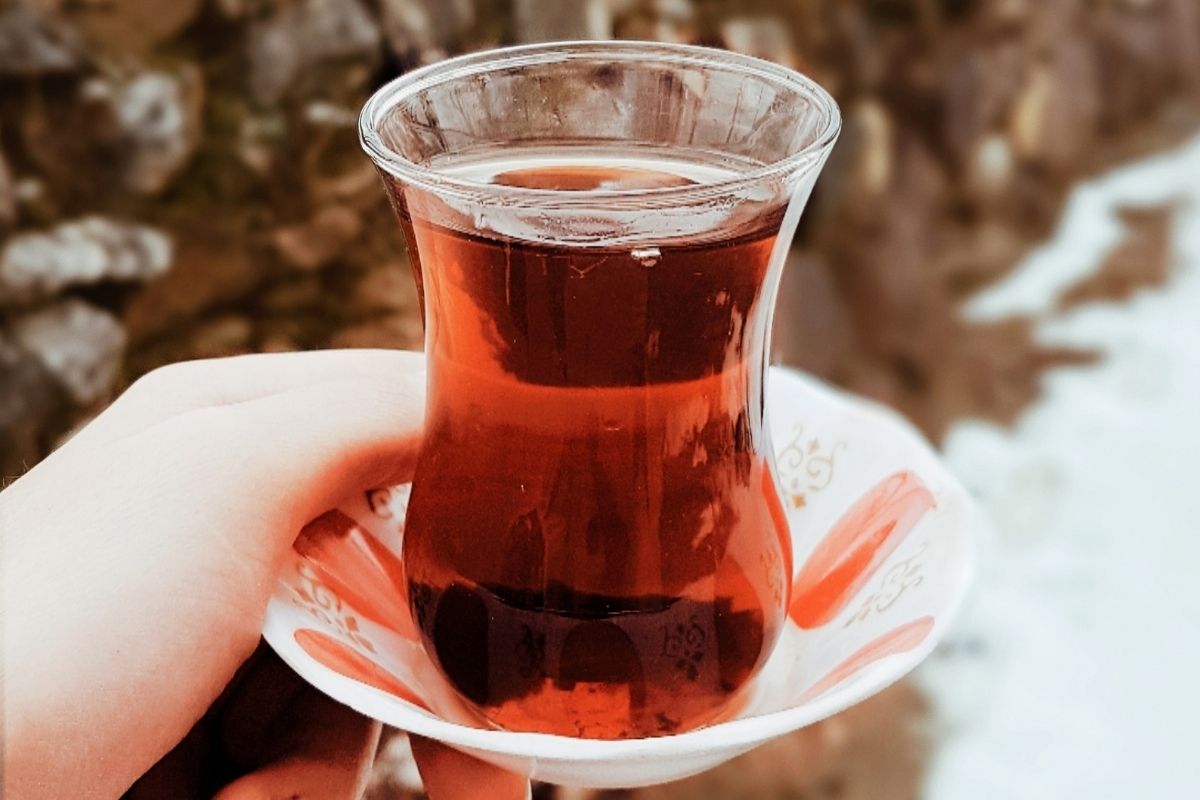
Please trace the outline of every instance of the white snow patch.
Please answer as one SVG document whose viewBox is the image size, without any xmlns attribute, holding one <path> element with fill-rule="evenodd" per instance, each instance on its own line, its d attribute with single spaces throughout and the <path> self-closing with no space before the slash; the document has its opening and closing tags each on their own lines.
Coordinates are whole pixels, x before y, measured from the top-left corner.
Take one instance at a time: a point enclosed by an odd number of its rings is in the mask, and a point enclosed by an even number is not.
<svg viewBox="0 0 1200 800">
<path fill-rule="evenodd" d="M 935 703 L 939 743 L 925 789 L 928 800 L 1200 798 L 1200 570 L 1200 143 L 1199 139 L 1179 150 L 1114 172 L 1078 187 L 1055 236 L 1006 279 L 972 300 L 967 317 L 982 320 L 1014 315 L 1038 315 L 1040 341 L 1099 349 L 1104 356 L 1097 366 L 1054 369 L 1046 378 L 1044 395 L 1010 431 L 982 421 L 960 421 L 945 439 L 945 459 L 976 494 L 995 527 L 991 538 L 981 546 L 977 586 L 951 638 L 917 673 Z M 1122 303 L 1095 303 L 1053 316 L 1056 297 L 1095 269 L 1120 237 L 1119 206 L 1177 202 L 1172 232 L 1173 270 L 1169 283 Z"/>
<path fill-rule="evenodd" d="M 1122 205 L 1155 205 L 1195 197 L 1200 177 L 1200 140 L 1196 140 L 1173 152 L 1116 170 L 1076 188 L 1068 200 L 1054 238 L 1031 253 L 1019 267 L 995 285 L 978 294 L 965 305 L 963 313 L 969 320 L 990 321 L 1015 316 L 1042 316 L 1052 311 L 1060 294 L 1096 270 L 1107 253 L 1120 241 L 1123 231 L 1116 209 Z"/>
</svg>

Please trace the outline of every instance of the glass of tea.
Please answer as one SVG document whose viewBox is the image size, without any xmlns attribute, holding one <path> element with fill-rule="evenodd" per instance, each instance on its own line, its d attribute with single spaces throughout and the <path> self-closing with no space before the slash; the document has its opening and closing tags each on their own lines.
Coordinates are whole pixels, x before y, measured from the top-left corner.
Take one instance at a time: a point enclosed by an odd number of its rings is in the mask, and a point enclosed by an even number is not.
<svg viewBox="0 0 1200 800">
<path fill-rule="evenodd" d="M 598 738 L 671 735 L 735 713 L 784 626 L 791 575 L 790 540 L 776 479 L 764 410 L 764 383 L 776 290 L 790 237 L 841 124 L 836 104 L 814 81 L 781 66 L 719 50 L 653 43 L 611 42 L 537 45 L 468 55 L 411 72 L 381 88 L 363 109 L 360 128 L 363 145 L 378 167 L 403 230 L 421 298 L 429 372 L 425 432 L 406 520 L 403 560 L 412 613 L 428 653 L 465 702 L 490 724 L 506 729 Z"/>
</svg>

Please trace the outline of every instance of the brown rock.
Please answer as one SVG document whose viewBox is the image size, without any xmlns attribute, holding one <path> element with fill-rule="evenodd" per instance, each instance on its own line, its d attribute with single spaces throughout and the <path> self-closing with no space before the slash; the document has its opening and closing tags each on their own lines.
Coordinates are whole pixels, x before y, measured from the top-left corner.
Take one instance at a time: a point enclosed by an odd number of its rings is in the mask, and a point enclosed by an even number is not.
<svg viewBox="0 0 1200 800">
<path fill-rule="evenodd" d="M 190 355 L 194 358 L 208 358 L 228 356 L 247 352 L 253 333 L 253 326 L 246 317 L 229 313 L 213 319 L 202 324 L 191 333 Z"/>
<path fill-rule="evenodd" d="M 902 380 L 895 365 L 879 358 L 864 355 L 860 352 L 845 368 L 846 378 L 840 383 L 852 391 L 877 402 L 899 410 L 909 416 L 914 423 L 928 434 L 930 429 L 924 426 L 920 414 L 913 412 L 914 403 L 901 386 Z"/>
<path fill-rule="evenodd" d="M 256 320 L 259 348 L 265 350 L 270 345 L 291 350 L 302 350 L 327 345 L 329 320 L 323 318 L 316 320 L 293 313 L 289 315 Z"/>
<path fill-rule="evenodd" d="M 539 0 L 513 0 L 513 23 L 516 41 L 523 43 L 559 40 L 610 39 L 613 34 L 613 4 L 607 0 L 559 0 L 549 3 Z"/>
<path fill-rule="evenodd" d="M 1006 39 L 986 47 L 971 47 L 947 67 L 943 91 L 943 138 L 952 155 L 961 162 L 968 160 L 980 141 L 993 131 L 1003 125 L 1024 85 L 1028 51 L 1019 39 Z"/>
<path fill-rule="evenodd" d="M 12 173 L 2 150 L 0 152 L 0 233 L 16 221 L 17 211 L 17 201 Z"/>
<path fill-rule="evenodd" d="M 328 345 L 334 348 L 383 348 L 420 349 L 423 342 L 423 334 L 420 321 L 410 314 L 395 314 L 355 325 L 334 335 Z"/>
<path fill-rule="evenodd" d="M 185 324 L 211 307 L 238 299 L 253 291 L 265 276 L 261 258 L 253 258 L 243 249 L 231 243 L 235 238 L 233 232 L 224 228 L 205 229 L 199 222 L 188 237 L 178 241 L 174 266 L 165 277 L 148 285 L 131 300 L 124 313 L 124 321 L 131 340 L 136 343 L 156 337 L 174 327 Z"/>
<path fill-rule="evenodd" d="M 381 0 L 381 20 L 384 36 L 392 52 L 402 58 L 422 60 L 422 52 L 442 49 L 450 42 L 459 39 L 475 20 L 475 9 L 472 0 Z"/>
<path fill-rule="evenodd" d="M 82 82 L 74 96 L 59 96 L 55 102 L 32 105 L 19 121 L 26 152 L 56 193 L 70 196 L 77 203 L 110 203 L 117 188 L 140 194 L 153 194 L 162 190 L 184 168 L 196 148 L 201 136 L 203 89 L 200 70 L 190 64 L 174 71 L 146 71 L 134 73 L 126 79 L 94 77 Z"/>
<path fill-rule="evenodd" d="M 1011 191 L 1015 168 L 1012 146 L 1006 137 L 998 133 L 993 133 L 979 141 L 970 156 L 964 181 L 967 194 L 979 205 L 991 205 L 998 201 Z"/>
<path fill-rule="evenodd" d="M 898 142 L 895 177 L 886 202 L 866 225 L 849 216 L 847 224 L 834 227 L 831 262 L 836 265 L 836 278 L 855 330 L 858 363 L 850 366 L 850 387 L 886 401 L 902 404 L 924 397 L 946 349 L 952 344 L 947 336 L 954 318 L 951 302 L 930 267 L 940 246 L 939 224 L 946 202 L 946 182 L 943 165 L 916 140 L 909 139 Z"/>
<path fill-rule="evenodd" d="M 195 18 L 202 4 L 202 0 L 171 0 L 167 3 L 160 0 L 104 0 L 100 2 L 63 3 L 59 13 L 82 29 L 90 41 L 113 53 L 125 55 L 136 52 L 142 52 L 166 41 L 180 32 Z M 58 0 L 37 0 L 44 5 L 59 5 Z"/>
<path fill-rule="evenodd" d="M 38 225 L 46 225 L 58 222 L 62 216 L 62 210 L 57 203 L 57 199 L 50 196 L 45 182 L 38 177 L 30 176 L 21 176 L 14 181 L 12 187 L 12 195 L 16 205 L 18 221 L 23 224 Z"/>
<path fill-rule="evenodd" d="M 945 232 L 945 244 L 930 267 L 930 271 L 936 276 L 947 294 L 956 299 L 965 297 L 997 279 L 1014 266 L 1029 248 L 1030 241 L 1010 225 L 995 219 L 988 219 L 974 226 L 947 228 Z"/>
<path fill-rule="evenodd" d="M 1094 360 L 1095 353 L 1065 348 L 1043 348 L 1034 341 L 1032 322 L 1027 319 L 1013 319 L 985 325 L 964 325 L 958 322 L 950 333 L 954 345 L 944 354 L 939 370 L 932 374 L 925 396 L 918 398 L 904 398 L 900 404 L 928 434 L 936 440 L 952 421 L 965 417 L 993 419 L 1003 424 L 1012 424 L 1020 414 L 1041 393 L 1041 377 L 1046 370 L 1054 366 L 1086 364 Z"/>
<path fill-rule="evenodd" d="M 279 229 L 272 235 L 272 243 L 282 259 L 291 266 L 299 270 L 310 271 L 321 268 L 338 257 L 346 246 L 360 234 L 363 226 L 360 217 L 349 209 L 338 206 L 330 206 L 319 211 L 306 223 Z"/>
<path fill-rule="evenodd" d="M 266 110 L 258 113 L 249 111 L 240 118 L 234 147 L 234 151 L 242 163 L 261 178 L 268 178 L 273 165 L 279 141 L 285 137 L 288 131 L 286 116 L 278 110 Z"/>
<path fill-rule="evenodd" d="M 145 194 L 157 194 L 184 168 L 197 147 L 201 133 L 204 89 L 200 69 L 190 65 L 175 73 L 159 72 L 142 73 L 118 89 L 113 98 L 113 111 L 119 133 L 119 148 L 124 157 L 124 183 L 132 191 Z"/>
<path fill-rule="evenodd" d="M 1054 94 L 1053 79 L 1048 67 L 1040 65 L 1030 71 L 1014 108 L 1010 125 L 1010 131 L 1017 154 L 1024 158 L 1035 159 L 1041 149 L 1047 144 L 1047 117 Z"/>
<path fill-rule="evenodd" d="M 845 377 L 845 365 L 853 357 L 854 333 L 852 321 L 828 263 L 818 255 L 794 252 L 788 258 L 780 287 L 775 322 L 773 356 L 783 363 L 802 369 L 828 380 L 837 380 Z"/>
<path fill-rule="evenodd" d="M 388 262 L 366 272 L 354 288 L 353 305 L 358 309 L 373 311 L 415 311 L 417 307 L 416 289 L 410 269 L 406 262 Z"/>
<path fill-rule="evenodd" d="M 297 279 L 290 280 L 274 286 L 262 293 L 258 306 L 268 312 L 279 313 L 296 312 L 297 310 L 310 308 L 320 303 L 324 290 L 318 275 L 304 275 Z"/>
<path fill-rule="evenodd" d="M 264 16 L 278 4 L 278 0 L 215 0 L 215 7 L 225 17 L 232 19 L 243 19 L 249 17 Z"/>
<path fill-rule="evenodd" d="M 359 0 L 299 0 L 282 6 L 270 16 L 253 24 L 247 33 L 246 50 L 248 65 L 247 81 L 251 95 L 259 103 L 269 105 L 279 101 L 302 71 L 322 61 L 332 59 L 373 58 L 381 36 L 378 25 Z"/>
<path fill-rule="evenodd" d="M 306 175 L 306 182 L 312 196 L 353 203 L 363 202 L 373 197 L 377 200 L 379 189 L 379 174 L 371 163 L 363 163 L 332 174 L 327 174 L 315 169 Z"/>
<path fill-rule="evenodd" d="M 84 65 L 84 40 L 76 28 L 53 14 L 24 3 L 17 3 L 0 10 L 0 77 L 27 77 L 75 71 Z"/>
<path fill-rule="evenodd" d="M 757 57 L 795 68 L 800 68 L 801 62 L 795 49 L 790 31 L 778 17 L 763 17 L 736 17 L 725 22 L 720 29 L 720 35 L 724 45 L 733 51 Z"/>
<path fill-rule="evenodd" d="M 27 302 L 48 297 L 69 286 L 92 284 L 104 281 L 147 281 L 163 275 L 172 264 L 172 241 L 167 235 L 156 229 L 92 215 L 80 220 L 63 223 L 47 232 L 28 232 L 11 237 L 0 252 L 0 302 Z"/>
<path fill-rule="evenodd" d="M 120 183 L 119 167 L 109 144 L 115 137 L 115 124 L 111 112 L 110 83 L 96 78 L 80 82 L 78 91 L 68 96 L 59 96 L 54 103 L 43 103 L 26 106 L 20 116 L 13 121 L 21 137 L 21 149 L 34 173 L 31 177 L 40 184 L 42 201 L 51 201 L 60 192 L 77 200 L 111 193 L 112 187 Z M 87 130 L 88 136 L 79 136 L 81 130 Z"/>
<path fill-rule="evenodd" d="M 1193 0 L 1166 0 L 1166 10 L 1168 44 L 1173 59 L 1176 72 L 1184 84 L 1194 90 L 1200 85 L 1200 5 Z"/>
<path fill-rule="evenodd" d="M 825 167 L 814 203 L 804 212 L 809 216 L 837 220 L 834 224 L 839 231 L 861 226 L 872 226 L 887 209 L 885 202 L 897 169 L 896 123 L 890 111 L 876 98 L 867 96 L 849 105 L 845 112 L 842 134 Z"/>
<path fill-rule="evenodd" d="M 127 386 L 142 375 L 155 369 L 169 364 L 198 358 L 199 354 L 195 352 L 195 344 L 190 330 L 185 333 L 161 337 L 132 349 L 126 359 L 121 375 L 119 386 Z"/>
<path fill-rule="evenodd" d="M 1001 28 L 1024 25 L 1028 20 L 1031 14 L 1031 5 L 1035 0 L 994 0 L 994 2 L 985 5 L 982 11 L 989 22 Z M 1061 6 L 1061 3 L 1048 3 L 1047 5 Z"/>
<path fill-rule="evenodd" d="M 275 353 L 294 352 L 303 349 L 295 340 L 283 335 L 275 334 L 270 334 L 260 338 L 257 347 L 255 348 L 257 352 L 268 353 Z"/>
<path fill-rule="evenodd" d="M 292 133 L 305 136 L 308 140 L 303 151 L 288 168 L 298 173 L 307 195 L 319 205 L 339 205 L 362 211 L 380 208 L 383 194 L 380 190 L 379 175 L 371 161 L 363 156 L 357 142 L 357 113 L 349 105 L 321 102 L 308 104 L 305 109 L 305 127 Z"/>
<path fill-rule="evenodd" d="M 886 108 L 875 98 L 866 98 L 855 104 L 850 111 L 851 122 L 858 140 L 856 144 L 856 160 L 852 173 L 848 176 L 852 184 L 850 191 L 856 194 L 865 195 L 868 200 L 879 198 L 885 193 L 891 184 L 894 165 L 895 133 L 892 119 Z"/>
<path fill-rule="evenodd" d="M 1171 232 L 1174 210 L 1171 206 L 1156 206 L 1147 208 L 1125 207 L 1119 211 L 1126 230 L 1124 239 L 1105 257 L 1099 268 L 1087 278 L 1071 287 L 1059 299 L 1059 309 L 1066 309 L 1082 303 L 1100 301 L 1125 301 L 1142 289 L 1163 285 L 1170 275 L 1171 259 Z"/>
<path fill-rule="evenodd" d="M 33 355 L 66 389 L 76 403 L 83 405 L 99 400 L 111 387 L 115 379 L 126 342 L 126 336 L 117 319 L 108 312 L 73 298 L 19 317 L 13 322 L 11 330 L 13 336 L 23 349 Z"/>
<path fill-rule="evenodd" d="M 1166 13 L 1162 3 L 1151 9 L 1141 9 L 1108 4 L 1095 13 L 1097 59 L 1103 93 L 1101 97 L 1105 122 L 1114 127 L 1129 125 L 1139 121 L 1177 81 L 1173 52 L 1179 35 L 1171 30 L 1173 21 Z"/>
<path fill-rule="evenodd" d="M 304 110 L 304 118 L 307 123 L 316 127 L 351 129 L 357 129 L 358 113 L 350 108 L 323 100 L 315 100 L 305 105 Z"/>
<path fill-rule="evenodd" d="M 35 357 L 20 346 L 0 327 L 0 489 L 4 488 L 9 480 L 19 476 L 39 461 L 43 455 L 49 431 L 58 427 L 70 403 L 65 389 L 49 370 Z"/>
<path fill-rule="evenodd" d="M 619 11 L 614 18 L 614 38 L 681 43 L 695 43 L 700 37 L 696 23 L 696 12 L 692 3 L 687 0 L 655 0 L 649 3 L 637 3 Z"/>
<path fill-rule="evenodd" d="M 1092 22 L 1095 9 L 1087 0 L 1054 0 L 1054 2 L 1041 2 L 1025 0 L 1027 4 L 1026 17 L 1029 24 L 1028 39 L 1034 52 L 1044 52 L 1053 48 L 1055 44 Z"/>
<path fill-rule="evenodd" d="M 1085 158 L 1089 146 L 1098 132 L 1100 117 L 1100 78 L 1092 49 L 1084 40 L 1076 38 L 1058 43 L 1048 60 L 1035 66 L 1030 70 L 1013 109 L 1009 127 L 1013 151 L 1017 157 L 1062 171 Z"/>
</svg>

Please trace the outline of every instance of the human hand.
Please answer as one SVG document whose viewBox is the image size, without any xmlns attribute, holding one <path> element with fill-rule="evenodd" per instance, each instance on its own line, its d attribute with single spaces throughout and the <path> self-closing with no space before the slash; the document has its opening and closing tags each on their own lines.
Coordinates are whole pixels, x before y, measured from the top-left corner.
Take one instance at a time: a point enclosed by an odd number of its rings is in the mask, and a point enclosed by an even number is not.
<svg viewBox="0 0 1200 800">
<path fill-rule="evenodd" d="M 420 435 L 424 381 L 421 355 L 381 350 L 236 357 L 170 366 L 144 377 L 73 439 L 0 494 L 0 543 L 3 547 L 4 789 L 12 798 L 115 798 L 144 776 L 132 796 L 212 794 L 214 780 L 230 781 L 219 790 L 222 800 L 282 797 L 342 798 L 361 794 L 379 727 L 311 690 L 266 653 L 245 664 L 256 648 L 267 599 L 297 533 L 305 523 L 363 488 L 399 482 L 410 476 Z M 526 797 L 529 783 L 434 743 L 414 739 L 414 752 L 433 800 Z"/>
</svg>

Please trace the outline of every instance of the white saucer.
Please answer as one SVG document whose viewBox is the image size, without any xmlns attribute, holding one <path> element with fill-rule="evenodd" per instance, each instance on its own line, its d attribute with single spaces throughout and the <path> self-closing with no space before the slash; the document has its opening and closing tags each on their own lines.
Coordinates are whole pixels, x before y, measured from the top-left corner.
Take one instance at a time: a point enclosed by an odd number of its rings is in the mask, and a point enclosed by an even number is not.
<svg viewBox="0 0 1200 800">
<path fill-rule="evenodd" d="M 488 761 L 550 783 L 603 788 L 629 787 L 669 781 L 713 767 L 772 738 L 816 722 L 874 694 L 905 675 L 926 657 L 944 632 L 967 587 L 971 571 L 971 544 L 980 520 L 966 491 L 947 471 L 921 436 L 894 412 L 830 388 L 796 372 L 774 368 L 769 381 L 768 410 L 793 540 L 796 567 L 790 622 L 756 684 L 753 697 L 734 719 L 681 734 L 654 738 L 610 741 L 477 728 L 424 652 L 413 629 L 398 568 L 407 486 L 372 491 L 309 526 L 269 605 L 263 632 L 267 641 L 293 669 L 322 692 L 386 724 L 436 739 Z"/>
</svg>

